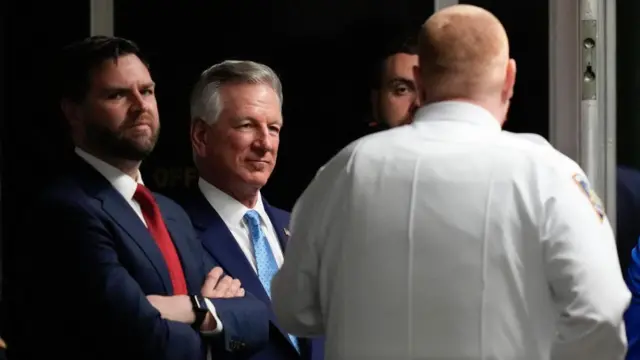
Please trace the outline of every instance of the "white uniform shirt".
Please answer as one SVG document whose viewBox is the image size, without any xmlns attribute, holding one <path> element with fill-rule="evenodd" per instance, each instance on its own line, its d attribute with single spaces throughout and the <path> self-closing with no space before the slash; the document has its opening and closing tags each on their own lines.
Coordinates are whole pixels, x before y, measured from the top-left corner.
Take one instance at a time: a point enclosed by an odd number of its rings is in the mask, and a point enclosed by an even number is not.
<svg viewBox="0 0 640 360">
<path fill-rule="evenodd" d="M 495 118 L 483 108 L 463 102 L 444 102 L 421 108 L 411 125 L 367 136 L 346 147 L 323 168 L 295 205 L 291 225 L 291 237 L 283 266 L 272 283 L 274 311 L 285 330 L 299 336 L 326 335 L 326 359 L 391 359 L 602 360 L 623 359 L 627 346 L 622 316 L 631 298 L 621 274 L 611 227 L 604 214 L 602 218 L 579 182 L 585 179 L 580 167 L 540 138 L 503 132 Z"/>
</svg>

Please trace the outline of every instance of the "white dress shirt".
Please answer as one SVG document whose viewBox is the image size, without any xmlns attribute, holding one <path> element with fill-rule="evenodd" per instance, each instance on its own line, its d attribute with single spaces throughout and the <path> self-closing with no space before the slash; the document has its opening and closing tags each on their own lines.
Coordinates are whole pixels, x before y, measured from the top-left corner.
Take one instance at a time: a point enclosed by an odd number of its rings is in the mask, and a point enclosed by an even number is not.
<svg viewBox="0 0 640 360">
<path fill-rule="evenodd" d="M 219 215 L 231 233 L 256 273 L 257 273 L 257 267 L 252 243 L 248 226 L 243 217 L 250 209 L 233 198 L 201 178 L 199 178 L 198 185 L 200 190 L 208 202 Z M 283 252 L 279 243 L 277 234 L 271 221 L 264 208 L 262 197 L 258 193 L 258 199 L 253 209 L 259 214 L 261 221 L 261 228 L 267 239 L 275 259 L 278 267 L 281 267 L 283 262 Z"/>
<path fill-rule="evenodd" d="M 75 149 L 76 154 L 84 160 L 108 180 L 111 184 L 123 197 L 130 205 L 146 227 L 146 223 L 141 208 L 138 202 L 133 198 L 139 184 L 143 184 L 142 178 L 139 170 L 135 179 L 113 166 L 96 157 L 77 147 Z M 216 321 L 217 327 L 215 330 L 201 332 L 204 334 L 215 334 L 223 331 L 223 325 L 217 314 L 215 307 L 212 302 L 205 298 L 205 301 L 210 312 Z"/>
<path fill-rule="evenodd" d="M 319 173 L 296 203 L 291 220 L 291 233 L 285 263 L 272 282 L 273 308 L 283 329 L 297 336 L 315 336 L 326 334 L 326 359 L 386 359 L 601 360 L 623 360 L 627 348 L 623 316 L 631 298 L 621 274 L 612 229 L 606 218 L 574 178 L 585 178 L 579 166 L 538 137 L 522 136 L 502 131 L 497 120 L 484 109 L 464 102 L 444 102 L 420 108 L 413 124 L 363 137 L 342 150 Z"/>
</svg>

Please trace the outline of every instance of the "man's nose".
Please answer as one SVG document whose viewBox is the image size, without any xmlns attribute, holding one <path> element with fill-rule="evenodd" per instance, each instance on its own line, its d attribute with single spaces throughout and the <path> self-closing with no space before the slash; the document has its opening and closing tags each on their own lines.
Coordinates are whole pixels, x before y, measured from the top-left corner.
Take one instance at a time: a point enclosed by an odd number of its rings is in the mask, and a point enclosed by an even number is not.
<svg viewBox="0 0 640 360">
<path fill-rule="evenodd" d="M 411 104 L 411 109 L 414 111 L 420 107 L 420 100 L 418 95 L 416 93 L 413 98 L 413 100 Z"/>
<path fill-rule="evenodd" d="M 149 102 L 138 92 L 135 92 L 131 94 L 132 110 L 135 111 L 144 112 L 149 110 L 150 106 Z"/>
<path fill-rule="evenodd" d="M 264 151 L 271 151 L 273 147 L 274 140 L 271 135 L 268 128 L 261 128 L 258 132 L 257 137 L 255 143 L 258 148 Z"/>
</svg>

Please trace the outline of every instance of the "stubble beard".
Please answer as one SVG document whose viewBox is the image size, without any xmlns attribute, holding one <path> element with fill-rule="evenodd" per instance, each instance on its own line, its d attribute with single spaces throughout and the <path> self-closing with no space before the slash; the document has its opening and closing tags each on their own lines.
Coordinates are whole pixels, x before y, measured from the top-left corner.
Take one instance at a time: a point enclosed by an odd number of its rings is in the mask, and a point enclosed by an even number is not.
<svg viewBox="0 0 640 360">
<path fill-rule="evenodd" d="M 147 158 L 152 152 L 157 142 L 161 128 L 159 128 L 143 141 L 139 139 L 128 137 L 124 130 L 113 131 L 105 127 L 94 124 L 88 124 L 85 128 L 85 139 L 87 140 L 89 147 L 93 148 L 110 157 L 130 161 L 141 161 Z"/>
</svg>

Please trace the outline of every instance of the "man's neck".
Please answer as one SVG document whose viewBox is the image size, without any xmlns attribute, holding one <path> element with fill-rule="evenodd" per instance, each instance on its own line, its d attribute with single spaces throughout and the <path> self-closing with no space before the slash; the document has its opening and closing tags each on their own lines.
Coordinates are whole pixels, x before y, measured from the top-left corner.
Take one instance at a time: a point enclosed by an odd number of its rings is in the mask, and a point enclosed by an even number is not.
<svg viewBox="0 0 640 360">
<path fill-rule="evenodd" d="M 245 206 L 250 209 L 254 208 L 257 202 L 260 195 L 259 188 L 257 188 L 245 185 L 227 186 L 228 182 L 217 181 L 216 179 L 206 177 L 202 176 L 203 179 L 210 184 L 231 197 Z"/>
<path fill-rule="evenodd" d="M 423 106 L 426 106 L 430 104 L 447 101 L 454 101 L 463 102 L 475 105 L 481 107 L 493 115 L 493 116 L 502 128 L 502 126 L 506 118 L 506 112 L 503 104 L 490 98 L 446 98 L 442 99 L 423 99 Z"/>
<path fill-rule="evenodd" d="M 248 208 L 251 209 L 255 207 L 258 199 L 259 193 L 257 191 L 252 193 L 234 194 L 228 194 Z"/>
</svg>

